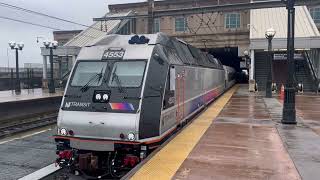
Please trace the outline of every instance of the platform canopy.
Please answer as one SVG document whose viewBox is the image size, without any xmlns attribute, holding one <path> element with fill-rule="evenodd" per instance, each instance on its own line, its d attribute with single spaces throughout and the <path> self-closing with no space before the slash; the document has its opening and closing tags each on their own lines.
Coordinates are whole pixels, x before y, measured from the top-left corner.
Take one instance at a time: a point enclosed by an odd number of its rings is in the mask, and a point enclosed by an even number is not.
<svg viewBox="0 0 320 180">
<path fill-rule="evenodd" d="M 101 22 L 95 22 L 88 28 L 84 30 L 65 44 L 64 46 L 58 47 L 55 51 L 55 55 L 60 56 L 77 56 L 79 52 L 82 47 L 90 45 L 91 43 L 96 41 L 106 36 L 104 35 L 117 33 L 129 20 L 107 20 L 109 21 Z M 104 16 L 105 17 L 109 17 L 128 16 L 132 14 L 131 10 L 130 12 L 113 13 L 115 14 L 109 13 Z M 43 47 L 41 49 L 41 55 L 46 56 L 50 55 L 49 54 L 49 50 Z"/>
<path fill-rule="evenodd" d="M 287 10 L 284 6 L 280 8 L 271 8 L 250 10 L 250 49 L 254 50 L 261 49 L 263 50 L 268 48 L 266 36 L 265 38 L 265 33 L 267 29 L 272 28 L 276 30 L 276 34 L 273 40 L 273 47 L 276 51 L 277 49 L 282 50 L 287 49 L 287 35 L 288 15 Z M 295 49 L 303 49 L 320 48 L 320 34 L 306 6 L 296 6 L 295 31 Z"/>
</svg>

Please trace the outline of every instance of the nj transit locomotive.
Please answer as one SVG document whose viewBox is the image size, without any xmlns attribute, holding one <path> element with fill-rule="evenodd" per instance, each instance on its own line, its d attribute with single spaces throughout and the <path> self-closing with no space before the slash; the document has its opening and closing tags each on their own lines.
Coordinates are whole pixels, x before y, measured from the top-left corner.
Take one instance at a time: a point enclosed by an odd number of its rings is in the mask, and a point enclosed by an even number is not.
<svg viewBox="0 0 320 180">
<path fill-rule="evenodd" d="M 220 95 L 228 88 L 234 84 L 233 69 L 222 65 L 219 60 L 177 39 L 169 37 L 162 33 L 138 36 L 126 35 L 109 35 L 82 49 L 68 81 L 58 118 L 58 132 L 54 137 L 57 144 L 58 164 L 63 167 L 69 167 L 75 172 L 87 176 L 95 177 L 109 175 L 116 177 L 121 176 L 121 171 L 130 169 L 146 157 L 148 153 L 174 132 L 177 128 L 186 123 L 188 119 Z"/>
</svg>

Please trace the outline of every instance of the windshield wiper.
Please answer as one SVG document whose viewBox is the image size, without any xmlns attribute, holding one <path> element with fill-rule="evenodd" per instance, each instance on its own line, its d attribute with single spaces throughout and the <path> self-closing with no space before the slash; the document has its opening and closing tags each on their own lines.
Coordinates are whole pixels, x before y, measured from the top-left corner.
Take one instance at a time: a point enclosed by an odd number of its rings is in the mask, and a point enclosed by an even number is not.
<svg viewBox="0 0 320 180">
<path fill-rule="evenodd" d="M 98 83 L 100 81 L 103 76 L 103 69 L 105 68 L 102 68 L 100 73 L 98 73 L 94 74 L 84 86 L 82 86 L 80 90 L 83 92 L 85 92 L 90 88 L 90 84 L 97 81 L 98 79 Z"/>
<path fill-rule="evenodd" d="M 119 92 L 124 93 L 124 89 L 123 88 L 120 80 L 118 75 L 116 73 L 117 67 L 116 67 L 112 75 L 113 76 L 112 81 L 113 82 L 115 78 Z"/>
<path fill-rule="evenodd" d="M 124 93 L 123 99 L 139 100 L 142 98 L 140 97 L 132 97 L 128 96 L 127 92 L 125 90 L 122 85 L 121 81 L 119 77 L 116 73 L 117 69 L 117 68 L 116 66 L 112 74 L 112 78 L 111 82 L 113 82 L 115 80 L 117 84 L 118 91 L 121 93 Z M 110 67 L 108 66 L 109 71 L 110 71 Z"/>
</svg>

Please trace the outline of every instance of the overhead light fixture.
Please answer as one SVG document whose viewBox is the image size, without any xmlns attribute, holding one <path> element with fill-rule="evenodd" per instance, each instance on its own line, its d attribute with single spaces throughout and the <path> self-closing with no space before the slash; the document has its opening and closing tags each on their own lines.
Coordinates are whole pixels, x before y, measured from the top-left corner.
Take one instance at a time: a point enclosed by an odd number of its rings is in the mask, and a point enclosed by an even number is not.
<svg viewBox="0 0 320 180">
<path fill-rule="evenodd" d="M 24 43 L 22 42 L 20 42 L 17 44 L 20 51 L 21 50 L 24 48 Z"/>
<path fill-rule="evenodd" d="M 272 28 L 271 28 L 267 29 L 267 31 L 265 33 L 266 38 L 269 39 L 269 38 L 273 39 L 276 34 L 276 31 Z"/>
<path fill-rule="evenodd" d="M 16 47 L 16 42 L 12 41 L 10 41 L 9 44 L 10 48 L 13 49 Z"/>
</svg>

